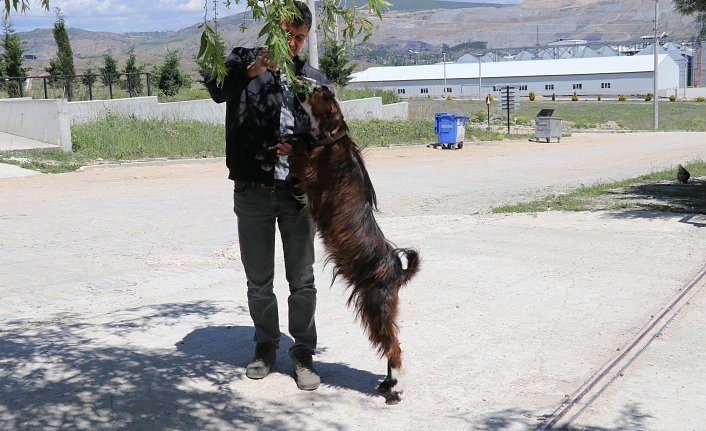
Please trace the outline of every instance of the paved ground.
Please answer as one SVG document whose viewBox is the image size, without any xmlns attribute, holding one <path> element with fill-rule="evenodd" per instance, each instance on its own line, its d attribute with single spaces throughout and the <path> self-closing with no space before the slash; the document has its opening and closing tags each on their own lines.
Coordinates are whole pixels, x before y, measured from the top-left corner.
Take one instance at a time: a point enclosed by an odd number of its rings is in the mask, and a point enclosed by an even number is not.
<svg viewBox="0 0 706 431">
<path fill-rule="evenodd" d="M 321 246 L 316 270 L 320 297 L 317 317 L 320 337 L 316 361 L 324 382 L 319 390 L 307 393 L 296 389 L 283 348 L 273 374 L 260 382 L 244 378 L 244 367 L 251 355 L 252 338 L 231 204 L 231 189 L 221 160 L 103 166 L 69 174 L 0 178 L 0 322 L 0 429 L 161 430 L 228 429 L 324 430 L 389 429 L 412 430 L 526 430 L 541 426 L 626 347 L 702 270 L 706 261 L 706 220 L 693 216 L 631 212 L 606 212 L 493 215 L 489 207 L 598 181 L 624 178 L 706 156 L 706 133 L 659 133 L 651 134 L 582 134 L 551 144 L 507 142 L 467 146 L 458 152 L 417 147 L 368 150 L 366 156 L 382 209 L 377 218 L 388 237 L 401 246 L 416 246 L 423 256 L 423 270 L 402 293 L 401 334 L 409 383 L 406 398 L 398 406 L 386 406 L 374 390 L 385 371 L 344 303 L 346 296 L 339 284 L 329 287 L 331 268 L 324 266 Z M 569 429 L 616 430 L 698 430 L 706 423 L 704 382 L 706 375 L 704 280 L 698 280 L 678 306 L 679 313 L 660 322 L 658 335 L 570 425 Z M 280 266 L 276 280 L 282 309 L 286 310 L 286 289 Z M 286 312 L 282 312 L 282 328 L 286 331 Z M 282 348 L 292 342 L 285 334 Z"/>
<path fill-rule="evenodd" d="M 18 150 L 35 149 L 60 149 L 59 146 L 11 134 L 3 132 L 0 132 L 0 151 Z"/>
</svg>

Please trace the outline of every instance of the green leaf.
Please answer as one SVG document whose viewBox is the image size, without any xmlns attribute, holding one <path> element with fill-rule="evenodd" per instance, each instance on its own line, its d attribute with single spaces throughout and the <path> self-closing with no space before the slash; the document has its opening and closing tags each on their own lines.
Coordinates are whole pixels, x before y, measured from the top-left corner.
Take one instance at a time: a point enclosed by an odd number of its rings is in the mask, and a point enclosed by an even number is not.
<svg viewBox="0 0 706 431">
<path fill-rule="evenodd" d="M 197 58 L 203 58 L 206 51 L 208 47 L 208 38 L 206 32 L 203 32 L 201 36 L 200 46 Z"/>
</svg>

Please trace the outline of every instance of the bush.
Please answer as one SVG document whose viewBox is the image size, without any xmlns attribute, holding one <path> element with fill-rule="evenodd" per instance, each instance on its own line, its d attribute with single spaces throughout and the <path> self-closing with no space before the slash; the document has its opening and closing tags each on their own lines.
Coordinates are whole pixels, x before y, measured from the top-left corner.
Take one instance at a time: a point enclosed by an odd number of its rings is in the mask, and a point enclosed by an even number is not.
<svg viewBox="0 0 706 431">
<path fill-rule="evenodd" d="M 451 95 L 447 95 L 446 98 L 447 101 L 451 101 L 453 99 Z"/>
<path fill-rule="evenodd" d="M 619 101 L 623 102 L 627 100 L 626 96 L 623 94 L 619 94 L 618 98 L 618 102 Z"/>
<path fill-rule="evenodd" d="M 484 110 L 480 110 L 468 116 L 469 118 L 469 122 L 472 123 L 481 123 L 486 122 L 487 118 L 487 114 Z"/>
<path fill-rule="evenodd" d="M 673 102 L 677 100 L 677 96 L 675 95 L 670 95 L 669 98 L 670 101 Z"/>
<path fill-rule="evenodd" d="M 551 100 L 554 101 L 556 100 L 556 95 L 553 93 L 552 92 Z"/>
<path fill-rule="evenodd" d="M 696 98 L 696 102 L 704 102 L 706 99 L 705 100 L 704 96 L 699 96 Z"/>
<path fill-rule="evenodd" d="M 515 118 L 515 124 L 518 125 L 531 125 L 532 123 L 531 119 L 529 117 L 521 115 L 517 115 Z"/>
<path fill-rule="evenodd" d="M 529 100 L 531 101 L 535 101 L 535 97 L 536 97 L 534 92 L 532 91 L 530 91 L 528 95 Z"/>
<path fill-rule="evenodd" d="M 571 100 L 575 102 L 579 100 L 579 98 L 576 92 L 574 91 L 571 97 Z"/>
<path fill-rule="evenodd" d="M 645 96 L 645 101 L 649 102 L 650 101 L 653 99 L 653 93 L 647 93 Z"/>
<path fill-rule="evenodd" d="M 599 95 L 598 94 L 597 101 L 601 101 L 602 99 L 603 98 Z"/>
</svg>

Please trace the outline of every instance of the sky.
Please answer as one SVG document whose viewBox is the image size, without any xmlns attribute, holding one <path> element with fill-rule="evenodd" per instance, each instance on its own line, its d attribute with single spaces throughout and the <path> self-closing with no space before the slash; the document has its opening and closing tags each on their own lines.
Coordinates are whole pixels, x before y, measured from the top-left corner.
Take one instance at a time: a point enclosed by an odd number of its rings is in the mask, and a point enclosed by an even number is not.
<svg viewBox="0 0 706 431">
<path fill-rule="evenodd" d="M 16 32 L 28 31 L 37 28 L 51 28 L 56 18 L 55 7 L 60 7 L 68 28 L 78 28 L 94 31 L 107 31 L 116 33 L 150 31 L 178 30 L 202 22 L 204 15 L 204 0 L 49 0 L 50 11 L 43 10 L 39 0 L 30 0 L 30 10 L 22 14 L 13 10 L 11 16 L 13 26 Z M 233 14 L 243 10 L 242 6 L 234 4 L 227 10 L 222 0 L 217 0 L 219 17 Z M 212 18 L 214 0 L 208 0 L 209 10 L 209 19 Z"/>
<path fill-rule="evenodd" d="M 18 32 L 29 31 L 38 28 L 52 28 L 56 15 L 54 10 L 57 6 L 61 8 L 67 27 L 95 31 L 108 31 L 113 33 L 178 30 L 202 22 L 204 15 L 204 0 L 50 0 L 50 11 L 41 8 L 40 0 L 30 0 L 30 10 L 24 14 L 12 12 L 11 16 L 14 29 Z M 233 0 L 230 8 L 226 9 L 222 0 L 217 0 L 219 17 L 230 15 L 243 11 L 245 0 L 241 0 L 239 5 Z M 521 0 L 452 0 L 463 2 L 519 3 Z M 208 0 L 209 12 L 209 19 L 212 18 L 214 0 Z M 405 0 L 390 0 L 393 2 Z"/>
</svg>

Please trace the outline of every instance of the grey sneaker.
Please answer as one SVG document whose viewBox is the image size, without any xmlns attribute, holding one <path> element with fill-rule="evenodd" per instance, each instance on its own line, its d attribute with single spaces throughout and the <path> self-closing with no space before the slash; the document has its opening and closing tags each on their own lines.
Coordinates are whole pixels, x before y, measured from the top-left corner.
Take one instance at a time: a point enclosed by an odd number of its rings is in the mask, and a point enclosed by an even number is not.
<svg viewBox="0 0 706 431">
<path fill-rule="evenodd" d="M 277 345 L 271 342 L 264 342 L 262 343 L 257 343 L 254 358 L 248 365 L 246 369 L 246 376 L 251 379 L 262 379 L 268 375 L 275 361 L 276 357 Z"/>
<path fill-rule="evenodd" d="M 293 365 L 295 380 L 299 389 L 310 391 L 317 389 L 320 384 L 320 378 L 313 366 L 312 353 L 305 349 L 298 349 L 288 352 Z"/>
</svg>

